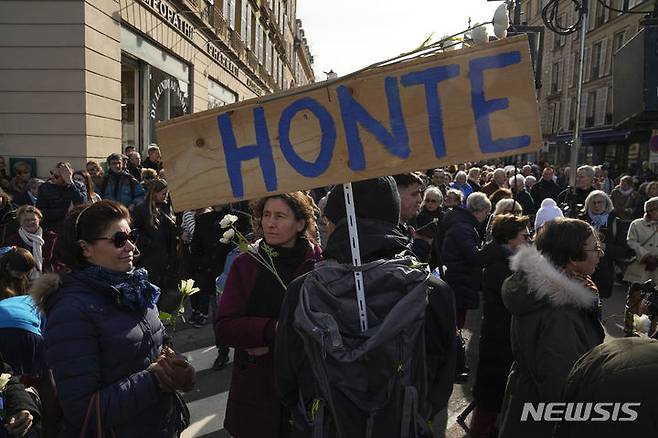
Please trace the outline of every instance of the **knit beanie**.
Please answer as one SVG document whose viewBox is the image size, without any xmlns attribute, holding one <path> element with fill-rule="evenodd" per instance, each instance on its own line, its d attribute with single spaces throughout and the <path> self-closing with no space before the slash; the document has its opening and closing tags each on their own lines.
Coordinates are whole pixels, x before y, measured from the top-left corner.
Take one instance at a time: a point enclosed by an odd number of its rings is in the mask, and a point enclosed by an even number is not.
<svg viewBox="0 0 658 438">
<path fill-rule="evenodd" d="M 554 199 L 550 198 L 547 198 L 542 201 L 541 208 L 537 211 L 534 224 L 535 231 L 545 223 L 558 217 L 563 217 L 562 211 L 558 208 L 556 203 Z"/>
<path fill-rule="evenodd" d="M 375 219 L 397 225 L 399 221 L 400 211 L 400 199 L 394 177 L 386 176 L 352 183 L 352 188 L 356 217 L 366 219 Z M 324 209 L 324 214 L 332 223 L 337 224 L 341 219 L 346 218 L 343 184 L 338 184 L 331 191 L 328 196 L 326 205 Z"/>
</svg>

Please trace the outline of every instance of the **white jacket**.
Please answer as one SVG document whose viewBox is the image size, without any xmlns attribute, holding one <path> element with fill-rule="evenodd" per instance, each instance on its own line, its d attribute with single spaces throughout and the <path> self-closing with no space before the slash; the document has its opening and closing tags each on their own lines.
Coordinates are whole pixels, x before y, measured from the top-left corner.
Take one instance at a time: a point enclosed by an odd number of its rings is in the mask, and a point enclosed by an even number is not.
<svg viewBox="0 0 658 438">
<path fill-rule="evenodd" d="M 635 262 L 628 266 L 624 276 L 624 281 L 636 283 L 642 283 L 650 279 L 658 281 L 658 269 L 649 272 L 645 270 L 645 265 L 639 262 L 647 255 L 652 255 L 658 257 L 658 223 L 654 222 L 650 222 L 643 218 L 633 220 L 630 226 L 627 237 L 627 243 L 631 249 L 635 251 L 637 258 Z"/>
</svg>

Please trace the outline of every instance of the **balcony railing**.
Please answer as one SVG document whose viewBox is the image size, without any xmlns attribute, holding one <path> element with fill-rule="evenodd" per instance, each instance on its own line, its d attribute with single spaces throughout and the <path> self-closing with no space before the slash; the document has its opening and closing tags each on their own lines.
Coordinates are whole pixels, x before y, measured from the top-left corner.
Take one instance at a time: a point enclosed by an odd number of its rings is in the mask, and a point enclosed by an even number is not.
<svg viewBox="0 0 658 438">
<path fill-rule="evenodd" d="M 214 19 L 212 24 L 217 34 L 225 39 L 227 30 L 227 24 L 219 8 L 215 8 L 214 13 Z"/>
<path fill-rule="evenodd" d="M 231 48 L 235 51 L 237 55 L 241 58 L 244 56 L 244 44 L 242 41 L 238 32 L 234 30 L 230 30 L 230 44 Z"/>
<path fill-rule="evenodd" d="M 249 51 L 247 51 L 247 60 L 250 67 L 254 72 L 258 72 L 258 62 L 253 52 Z"/>
</svg>

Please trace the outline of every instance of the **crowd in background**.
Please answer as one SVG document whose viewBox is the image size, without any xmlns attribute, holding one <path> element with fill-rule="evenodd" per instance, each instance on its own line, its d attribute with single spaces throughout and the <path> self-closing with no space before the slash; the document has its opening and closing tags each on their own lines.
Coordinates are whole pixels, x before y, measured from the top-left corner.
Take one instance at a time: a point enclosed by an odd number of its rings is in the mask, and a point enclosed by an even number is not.
<svg viewBox="0 0 658 438">
<path fill-rule="evenodd" d="M 78 431 L 94 399 L 73 400 L 83 383 L 74 381 L 75 370 L 61 370 L 68 357 L 47 343 L 63 342 L 62 330 L 84 329 L 82 314 L 104 311 L 122 328 L 130 327 L 120 312 L 113 314 L 102 302 L 81 298 L 91 283 L 111 284 L 128 308 L 146 312 L 139 332 L 152 343 L 145 355 L 147 370 L 109 362 L 100 365 L 113 382 L 125 382 L 107 388 L 120 396 L 130 382 L 153 410 L 140 426 L 176 430 L 180 425 L 163 425 L 156 411 L 176 409 L 176 398 L 156 398 L 141 372 L 147 372 L 169 394 L 190 384 L 172 370 L 166 338 L 152 306 L 171 310 L 179 299 L 175 289 L 181 279 L 194 278 L 201 290 L 193 296 L 188 324 L 200 328 L 214 318 L 218 353 L 213 369 L 223 369 L 229 361 L 229 348 L 236 348 L 234 373 L 225 426 L 235 437 L 286 436 L 285 410 L 270 413 L 266 423 L 253 422 L 253 409 L 244 406 L 244 393 L 259 394 L 263 411 L 278 403 L 274 383 L 272 344 L 286 286 L 322 259 L 323 252 L 349 260 L 344 247 L 332 247 L 343 213 L 335 211 L 331 187 L 177 213 L 172 204 L 158 146 L 152 144 L 143 160 L 134 148 L 109 155 L 103 164 L 90 160 L 84 169 L 74 169 L 69 162 L 57 163 L 46 181 L 32 177 L 32 169 L 23 161 L 10 170 L 0 156 L 0 247 L 7 247 L 0 259 L 0 304 L 18 311 L 0 313 L 0 330 L 24 330 L 26 315 L 19 324 L 16 314 L 31 315 L 30 330 L 10 344 L 0 340 L 0 359 L 45 394 L 42 413 L 27 403 L 16 421 L 41 424 L 44 435 L 59 429 L 57 409 L 48 410 L 45 405 L 63 405 L 66 425 Z M 513 436 L 514 422 L 506 419 L 518 409 L 512 394 L 538 395 L 523 386 L 525 377 L 546 371 L 519 366 L 519 354 L 543 355 L 527 336 L 555 315 L 550 304 L 572 306 L 577 326 L 554 320 L 561 327 L 548 337 L 557 343 L 577 332 L 583 342 L 571 347 L 580 356 L 602 342 L 600 299 L 610 298 L 615 284 L 628 284 L 624 331 L 627 336 L 637 336 L 633 316 L 647 312 L 640 285 L 658 276 L 658 180 L 646 164 L 635 175 L 611 175 L 607 164 L 575 168 L 575 186 L 568 185 L 571 169 L 538 162 L 516 166 L 499 163 L 466 163 L 393 176 L 396 198 L 366 196 L 358 216 L 376 230 L 384 222 L 395 227 L 382 234 L 402 236 L 417 259 L 427 264 L 454 292 L 457 333 L 464 327 L 467 311 L 483 307 L 482 335 L 475 392 L 477 405 L 472 424 L 474 436 L 490 436 L 502 424 L 501 436 Z M 284 285 L 245 254 L 236 255 L 236 243 L 223 241 L 222 219 L 229 214 L 238 217 L 234 227 L 262 252 L 264 244 L 277 248 L 276 268 Z M 63 284 L 49 285 L 48 290 L 71 289 L 67 299 L 43 300 L 39 308 L 49 314 L 50 335 L 41 332 L 45 321 L 12 299 L 23 297 L 46 273 L 71 274 Z M 545 374 L 540 386 L 551 385 L 558 391 L 577 356 L 562 360 L 546 356 L 546 364 L 556 369 Z M 533 322 L 519 316 L 538 309 L 536 301 L 517 302 L 521 290 L 547 294 L 548 308 Z M 95 317 L 107 336 L 106 342 L 118 351 L 143 338 L 117 339 L 116 327 Z M 464 354 L 464 341 L 459 334 L 454 382 L 468 382 L 470 370 Z M 104 406 L 114 413 L 114 430 L 126 427 L 124 407 Z M 251 381 L 241 374 L 255 362 L 266 368 Z M 548 292 L 533 271 L 557 278 Z M 228 275 L 221 300 L 217 300 L 216 278 Z M 79 310 L 80 315 L 63 312 L 60 302 Z M 109 393 L 97 395 L 105 403 L 117 403 Z M 94 373 L 81 362 L 78 373 Z M 396 218 L 389 218 L 392 203 L 396 205 Z M 56 400 L 54 385 L 62 387 Z M 266 434 L 273 426 L 280 434 Z M 89 264 L 103 268 L 90 272 Z M 86 352 L 90 345 L 75 345 Z M 537 233 L 536 246 L 528 246 Z"/>
</svg>

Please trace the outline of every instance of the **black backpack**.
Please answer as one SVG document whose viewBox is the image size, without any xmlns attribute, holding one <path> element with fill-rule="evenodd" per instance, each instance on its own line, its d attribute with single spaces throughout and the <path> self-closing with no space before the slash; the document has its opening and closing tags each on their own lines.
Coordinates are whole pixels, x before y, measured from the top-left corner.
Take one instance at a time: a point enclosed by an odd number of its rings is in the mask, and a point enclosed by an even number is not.
<svg viewBox="0 0 658 438">
<path fill-rule="evenodd" d="M 380 260 L 356 267 L 331 260 L 318 263 L 313 271 L 307 275 L 301 288 L 299 302 L 294 315 L 294 327 L 303 339 L 305 350 L 317 384 L 316 392 L 321 396 L 313 401 L 310 413 L 304 413 L 312 425 L 314 438 L 333 436 L 345 438 L 394 436 L 402 438 L 431 437 L 428 422 L 431 410 L 427 398 L 428 386 L 425 343 L 425 317 L 430 274 L 426 266 L 419 264 L 414 257 L 403 257 L 390 260 Z M 361 332 L 355 289 L 354 270 L 362 271 L 365 291 L 369 330 Z"/>
</svg>

